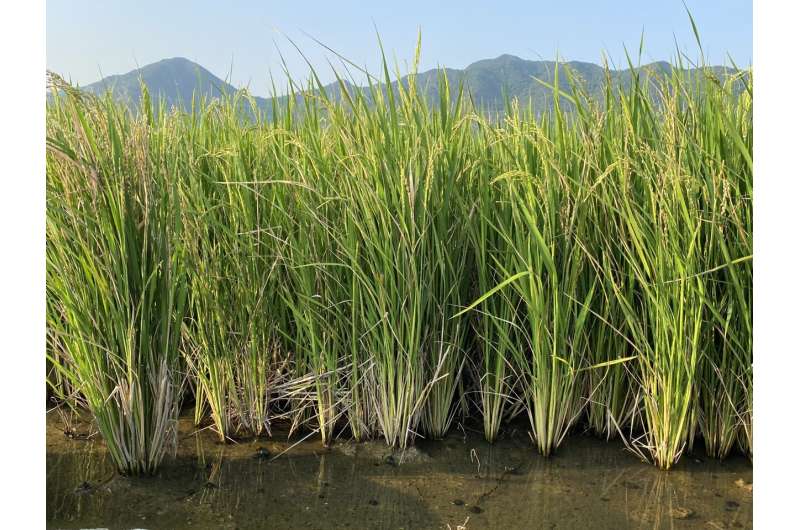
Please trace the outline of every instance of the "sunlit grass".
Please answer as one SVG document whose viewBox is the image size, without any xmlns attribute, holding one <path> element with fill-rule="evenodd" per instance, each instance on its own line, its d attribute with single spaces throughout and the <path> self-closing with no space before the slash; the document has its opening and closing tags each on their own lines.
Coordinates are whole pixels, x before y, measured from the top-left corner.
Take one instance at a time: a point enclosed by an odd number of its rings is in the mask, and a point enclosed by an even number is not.
<svg viewBox="0 0 800 530">
<path fill-rule="evenodd" d="M 427 101 L 412 82 L 385 89 L 396 77 L 384 62 L 384 72 L 365 89 L 326 94 L 317 78 L 264 117 L 243 94 L 221 101 L 194 101 L 190 113 L 151 108 L 148 100 L 134 113 L 107 99 L 81 98 L 69 92 L 48 107 L 48 319 L 50 382 L 58 399 L 72 398 L 92 411 L 120 469 L 130 472 L 153 471 L 168 448 L 181 401 L 183 374 L 188 374 L 198 423 L 209 417 L 222 442 L 238 435 L 269 435 L 271 422 L 288 417 L 295 432 L 320 436 L 327 445 L 343 434 L 361 440 L 381 435 L 389 445 L 406 447 L 419 437 L 441 438 L 466 414 L 479 417 L 487 440 L 496 440 L 508 418 L 524 411 L 537 449 L 549 456 L 580 421 L 605 438 L 620 434 L 644 458 L 669 469 L 700 433 L 709 454 L 723 459 L 738 441 L 752 455 L 752 107 L 750 74 L 723 79 L 713 72 L 636 75 L 630 87 L 608 87 L 603 102 L 590 99 L 565 67 L 573 90 L 556 94 L 557 107 L 541 114 L 510 100 L 503 115 L 488 117 L 476 111 L 464 86 L 451 86 L 442 73 L 436 101 Z"/>
<path fill-rule="evenodd" d="M 49 106 L 48 137 L 47 277 L 49 330 L 59 353 L 50 359 L 80 394 L 77 399 L 90 410 L 120 472 L 134 474 L 155 472 L 165 453 L 174 447 L 183 380 L 179 367 L 179 342 L 188 293 L 183 258 L 185 241 L 175 180 L 165 177 L 175 170 L 177 159 L 170 150 L 170 138 L 161 134 L 168 119 L 161 108 L 156 114 L 147 111 L 135 119 L 108 99 L 86 106 L 75 97 L 68 97 Z M 162 175 L 151 172 L 151 162 L 165 156 Z"/>
</svg>

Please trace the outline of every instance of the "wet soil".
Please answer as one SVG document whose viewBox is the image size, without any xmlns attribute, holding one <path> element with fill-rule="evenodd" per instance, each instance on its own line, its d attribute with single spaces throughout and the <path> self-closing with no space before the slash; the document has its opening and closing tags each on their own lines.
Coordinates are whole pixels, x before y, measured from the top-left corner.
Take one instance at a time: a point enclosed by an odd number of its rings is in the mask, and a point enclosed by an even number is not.
<svg viewBox="0 0 800 530">
<path fill-rule="evenodd" d="M 607 442 L 579 434 L 568 438 L 555 456 L 547 459 L 538 455 L 524 432 L 508 434 L 493 445 L 485 443 L 480 432 L 456 431 L 442 441 L 420 441 L 408 452 L 392 451 L 381 440 L 358 444 L 340 440 L 330 449 L 311 439 L 295 446 L 278 429 L 271 438 L 242 440 L 235 444 L 220 445 L 208 428 L 198 433 L 188 416 L 180 420 L 180 439 L 175 459 L 168 459 L 155 477 L 129 478 L 116 474 L 99 436 L 65 436 L 63 421 L 53 412 L 47 418 L 47 516 L 49 528 L 243 529 L 258 528 L 281 529 L 531 529 L 574 528 L 617 529 L 628 528 L 727 529 L 752 527 L 752 464 L 739 454 L 721 462 L 686 455 L 675 469 L 665 473 L 640 461 L 618 441 Z M 90 426 L 78 423 L 73 432 L 86 433 Z"/>
</svg>

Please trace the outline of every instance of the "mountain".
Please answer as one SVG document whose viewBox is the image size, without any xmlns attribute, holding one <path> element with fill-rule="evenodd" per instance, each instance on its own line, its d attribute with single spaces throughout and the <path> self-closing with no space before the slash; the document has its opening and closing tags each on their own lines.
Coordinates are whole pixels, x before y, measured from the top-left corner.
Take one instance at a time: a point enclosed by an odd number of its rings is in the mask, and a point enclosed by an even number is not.
<svg viewBox="0 0 800 530">
<path fill-rule="evenodd" d="M 482 60 L 471 64 L 462 70 L 446 69 L 448 81 L 453 95 L 457 91 L 458 83 L 462 82 L 467 87 L 477 107 L 490 112 L 499 112 L 504 109 L 506 99 L 518 99 L 521 106 L 531 104 L 537 113 L 552 108 L 554 101 L 552 88 L 556 83 L 556 72 L 558 69 L 558 87 L 561 92 L 568 95 L 572 94 L 570 75 L 591 97 L 603 101 L 607 81 L 614 87 L 628 88 L 633 81 L 634 73 L 645 74 L 670 75 L 674 67 L 666 61 L 654 62 L 634 69 L 610 70 L 593 63 L 574 61 L 564 62 L 527 60 L 506 54 L 493 59 Z M 438 97 L 438 70 L 430 70 L 417 75 L 417 85 L 423 87 L 427 97 L 434 102 Z M 690 80 L 709 72 L 720 80 L 735 73 L 733 69 L 720 66 L 715 66 L 704 69 L 685 69 Z M 571 106 L 567 98 L 563 97 L 558 102 L 567 109 Z M 743 90 L 744 86 L 741 82 L 735 89 Z"/>
<path fill-rule="evenodd" d="M 218 97 L 224 94 L 234 94 L 237 89 L 199 65 L 187 59 L 178 57 L 162 60 L 124 74 L 108 76 L 81 89 L 99 96 L 109 89 L 115 97 L 132 104 L 138 104 L 141 97 L 140 79 L 146 84 L 152 99 L 163 99 L 168 106 L 182 106 L 191 102 L 193 94 L 210 98 Z"/>
<path fill-rule="evenodd" d="M 453 95 L 462 81 L 478 107 L 489 112 L 497 112 L 503 109 L 506 99 L 518 99 L 522 106 L 530 102 L 538 113 L 553 106 L 552 90 L 537 80 L 552 86 L 555 82 L 556 63 L 552 61 L 533 61 L 506 54 L 496 58 L 477 61 L 462 69 L 445 68 L 428 70 L 417 74 L 415 82 L 431 103 L 438 101 L 439 75 L 445 70 Z M 134 105 L 138 104 L 140 97 L 140 77 L 148 87 L 152 99 L 160 98 L 169 106 L 188 106 L 194 94 L 211 98 L 236 92 L 236 88 L 197 64 L 184 58 L 173 58 L 162 60 L 124 74 L 109 76 L 82 89 L 98 95 L 110 90 L 115 97 Z M 559 63 L 559 88 L 569 94 L 570 85 L 564 70 L 569 70 L 591 96 L 602 98 L 607 76 L 606 70 L 598 65 L 585 62 L 572 61 Z M 613 85 L 627 88 L 632 78 L 632 70 L 608 70 L 608 75 Z M 673 67 L 667 62 L 655 62 L 637 69 L 669 74 Z M 341 88 L 336 82 L 325 86 L 326 93 L 333 99 L 341 98 Z M 256 105 L 268 113 L 272 108 L 272 99 L 255 97 Z M 720 76 L 730 75 L 734 70 L 723 67 L 713 67 L 709 70 Z M 347 91 L 367 90 L 345 81 Z M 288 96 L 278 98 L 278 105 L 286 105 Z M 399 82 L 408 87 L 409 78 L 404 76 Z M 697 75 L 700 70 L 691 70 L 689 75 Z M 391 84 L 396 89 L 397 81 Z M 566 98 L 560 102 L 566 104 Z"/>
</svg>

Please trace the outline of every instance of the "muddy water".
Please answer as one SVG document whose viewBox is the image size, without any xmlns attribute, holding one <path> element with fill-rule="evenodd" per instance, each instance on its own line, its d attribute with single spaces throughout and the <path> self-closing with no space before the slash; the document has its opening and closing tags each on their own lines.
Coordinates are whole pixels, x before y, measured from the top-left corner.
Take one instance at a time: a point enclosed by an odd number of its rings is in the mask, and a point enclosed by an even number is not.
<svg viewBox="0 0 800 530">
<path fill-rule="evenodd" d="M 747 459 L 736 455 L 722 463 L 702 458 L 685 457 L 675 470 L 665 473 L 641 462 L 618 442 L 604 442 L 582 435 L 569 437 L 557 455 L 547 460 L 537 455 L 524 432 L 511 432 L 493 446 L 484 442 L 479 432 L 457 431 L 439 443 L 422 441 L 405 454 L 394 454 L 381 442 L 354 444 L 339 441 L 330 451 L 315 441 L 303 442 L 278 458 L 272 458 L 289 447 L 284 433 L 273 433 L 273 439 L 244 440 L 235 445 L 219 445 L 208 430 L 196 433 L 188 417 L 180 422 L 181 438 L 175 459 L 167 462 L 157 477 L 131 478 L 116 476 L 99 436 L 81 439 L 89 425 L 77 423 L 78 438 L 65 437 L 63 421 L 51 412 L 47 421 L 47 520 L 50 528 L 117 528 L 180 529 L 191 528 L 350 529 L 495 528 L 499 529 L 574 528 L 612 529 L 631 528 L 752 528 L 752 466 Z"/>
</svg>

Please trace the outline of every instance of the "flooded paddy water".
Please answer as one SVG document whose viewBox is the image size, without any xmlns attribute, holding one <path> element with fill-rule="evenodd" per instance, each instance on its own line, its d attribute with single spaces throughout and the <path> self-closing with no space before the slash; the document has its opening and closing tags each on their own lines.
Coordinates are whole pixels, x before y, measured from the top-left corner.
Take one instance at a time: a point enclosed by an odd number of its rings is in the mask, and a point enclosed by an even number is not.
<svg viewBox="0 0 800 530">
<path fill-rule="evenodd" d="M 538 455 L 523 428 L 505 433 L 494 445 L 486 443 L 480 431 L 456 428 L 442 441 L 420 441 L 404 453 L 394 452 L 380 440 L 359 444 L 341 440 L 329 449 L 313 438 L 295 445 L 278 427 L 271 437 L 220 445 L 208 429 L 198 432 L 188 415 L 180 419 L 177 458 L 167 460 L 155 477 L 131 478 L 117 475 L 99 435 L 85 437 L 89 424 L 77 423 L 74 436 L 65 435 L 65 422 L 52 411 L 47 418 L 47 519 L 49 528 L 245 529 L 250 528 L 291 529 L 425 529 L 644 528 L 752 528 L 752 465 L 748 459 L 737 454 L 720 463 L 702 456 L 685 455 L 674 469 L 666 473 L 640 461 L 619 440 L 607 442 L 579 433 L 568 438 L 555 456 L 547 459 Z"/>
</svg>

